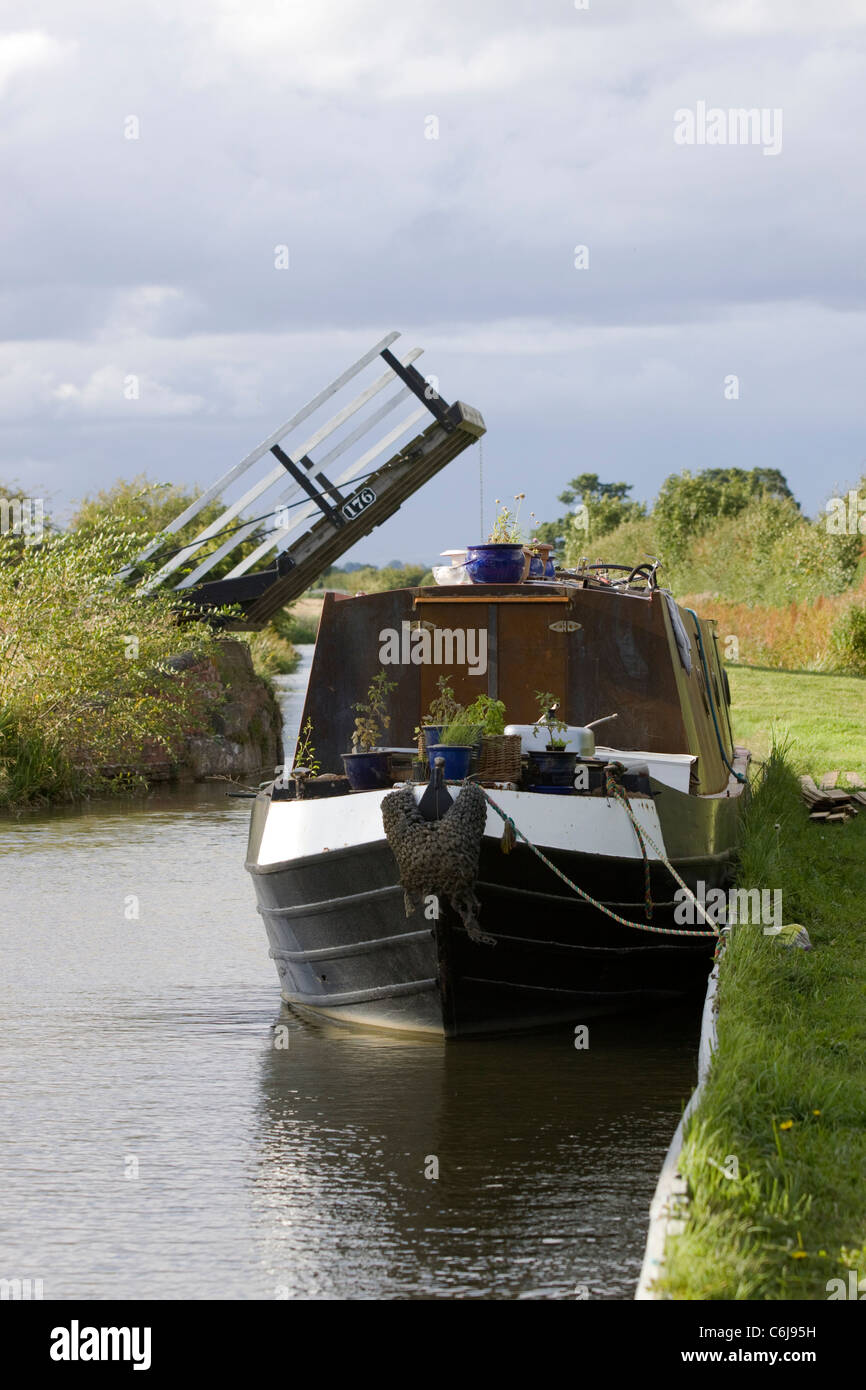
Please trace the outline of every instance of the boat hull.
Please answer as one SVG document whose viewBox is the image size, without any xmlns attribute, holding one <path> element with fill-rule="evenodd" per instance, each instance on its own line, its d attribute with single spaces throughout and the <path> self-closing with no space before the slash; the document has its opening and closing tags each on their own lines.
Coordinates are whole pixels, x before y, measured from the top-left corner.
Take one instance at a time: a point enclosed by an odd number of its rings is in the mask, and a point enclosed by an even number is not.
<svg viewBox="0 0 866 1390">
<path fill-rule="evenodd" d="M 711 936 L 675 936 L 623 926 L 583 901 L 522 843 L 503 855 L 498 835 L 484 835 L 477 886 L 480 930 L 489 941 L 473 939 L 446 902 L 421 904 L 407 917 L 395 860 L 385 839 L 336 846 L 268 863 L 254 862 L 265 825 L 262 821 L 248 863 L 285 1000 L 303 1014 L 370 1028 L 396 1029 L 448 1037 L 532 1028 L 669 1003 L 704 990 L 714 947 Z M 548 845 L 544 851 L 561 872 L 625 919 L 646 926 L 674 926 L 674 881 L 660 861 L 651 862 L 652 921 L 646 920 L 643 859 L 580 852 Z M 690 887 L 724 884 L 730 873 L 730 854 L 716 851 L 682 857 L 679 870 Z M 296 817 L 305 815 L 303 804 L 291 808 Z"/>
</svg>

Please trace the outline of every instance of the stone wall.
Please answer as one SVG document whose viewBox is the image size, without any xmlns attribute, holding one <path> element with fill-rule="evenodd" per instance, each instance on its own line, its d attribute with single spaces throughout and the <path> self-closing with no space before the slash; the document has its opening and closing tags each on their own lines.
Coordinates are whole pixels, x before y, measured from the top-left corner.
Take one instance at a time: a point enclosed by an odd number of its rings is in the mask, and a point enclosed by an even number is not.
<svg viewBox="0 0 866 1390">
<path fill-rule="evenodd" d="M 282 715 L 271 685 L 254 672 L 249 647 L 242 640 L 219 641 L 215 658 L 202 662 L 184 653 L 169 663 L 178 671 L 195 671 L 197 678 L 203 680 L 207 694 L 206 722 L 186 736 L 185 750 L 178 761 L 169 763 L 161 750 L 155 750 L 142 769 L 149 782 L 198 781 L 217 776 L 256 781 L 273 775 L 274 766 L 282 761 Z"/>
</svg>

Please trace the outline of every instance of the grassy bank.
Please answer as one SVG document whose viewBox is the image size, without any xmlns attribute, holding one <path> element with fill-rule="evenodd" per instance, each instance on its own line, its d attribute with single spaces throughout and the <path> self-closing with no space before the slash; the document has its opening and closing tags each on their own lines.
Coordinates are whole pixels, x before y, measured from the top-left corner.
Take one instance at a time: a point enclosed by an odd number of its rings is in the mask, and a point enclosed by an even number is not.
<svg viewBox="0 0 866 1390">
<path fill-rule="evenodd" d="M 729 663 L 727 667 L 732 693 L 734 727 L 736 740 L 751 749 L 756 758 L 765 758 L 769 752 L 774 730 L 778 739 L 788 742 L 790 756 L 799 771 L 807 771 L 816 775 L 832 769 L 857 771 L 866 778 L 866 679 L 852 676 L 793 671 L 781 671 Z"/>
<path fill-rule="evenodd" d="M 793 741 L 786 753 L 770 752 L 747 821 L 740 880 L 742 886 L 782 888 L 784 921 L 806 925 L 815 950 L 788 949 L 755 926 L 735 927 L 720 973 L 719 1050 L 686 1140 L 682 1166 L 693 1194 L 685 1233 L 669 1241 L 664 1289 L 677 1299 L 827 1299 L 830 1279 L 846 1280 L 851 1269 L 866 1278 L 866 1063 L 866 956 L 862 944 L 866 915 L 866 811 L 846 826 L 810 824 L 799 794 L 797 771 L 866 770 L 866 681 L 735 668 L 731 671 L 737 738 L 767 751 L 772 712 L 779 711 Z"/>
</svg>

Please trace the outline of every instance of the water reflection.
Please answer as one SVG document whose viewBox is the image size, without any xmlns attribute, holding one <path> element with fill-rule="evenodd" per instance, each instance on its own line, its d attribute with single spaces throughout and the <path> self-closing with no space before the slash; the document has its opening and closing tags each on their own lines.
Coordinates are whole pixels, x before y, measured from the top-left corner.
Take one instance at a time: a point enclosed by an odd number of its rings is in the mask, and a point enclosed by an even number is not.
<svg viewBox="0 0 866 1390">
<path fill-rule="evenodd" d="M 282 1296 L 574 1298 L 581 1288 L 589 1298 L 631 1298 L 640 1267 L 648 1207 L 657 1173 L 694 1071 L 694 1056 L 682 1038 L 695 1030 L 695 1010 L 680 1010 L 657 1020 L 639 1016 L 591 1023 L 589 1050 L 577 1051 L 569 1029 L 515 1039 L 467 1040 L 450 1047 L 435 1041 L 408 1041 L 299 1022 L 283 1011 L 275 1028 L 288 1027 L 288 1047 L 270 1046 L 262 1062 L 255 1202 L 266 1273 Z"/>
</svg>

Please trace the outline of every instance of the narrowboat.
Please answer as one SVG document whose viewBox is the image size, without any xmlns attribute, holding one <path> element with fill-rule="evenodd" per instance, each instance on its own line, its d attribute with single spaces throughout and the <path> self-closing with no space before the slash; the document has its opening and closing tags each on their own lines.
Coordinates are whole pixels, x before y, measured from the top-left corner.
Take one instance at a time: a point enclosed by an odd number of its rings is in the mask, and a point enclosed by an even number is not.
<svg viewBox="0 0 866 1390">
<path fill-rule="evenodd" d="M 732 879 L 748 786 L 749 752 L 733 743 L 728 683 L 713 627 L 659 585 L 656 565 L 619 567 L 581 564 L 512 583 L 447 583 L 373 594 L 325 596 L 302 721 L 315 752 L 316 769 L 293 769 L 291 760 L 258 792 L 252 809 L 247 860 L 284 1000 L 302 1015 L 372 1029 L 400 1030 L 449 1038 L 581 1022 L 601 1014 L 660 1007 L 704 991 L 718 937 L 705 915 L 688 915 L 688 895 L 727 885 Z M 434 844 L 460 806 L 483 796 L 472 870 L 472 914 L 442 891 L 407 893 L 406 869 L 385 826 L 392 805 Z M 424 758 L 423 723 L 444 677 L 458 703 L 469 707 L 481 692 L 505 705 L 511 764 L 506 769 L 473 753 L 475 772 L 446 782 L 434 751 Z M 358 711 L 374 676 L 384 669 L 388 679 L 388 724 L 377 786 L 353 790 L 344 774 Z M 534 744 L 553 716 L 539 715 L 539 695 L 553 691 L 568 773 L 541 786 Z"/>
</svg>

